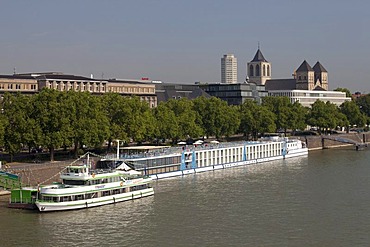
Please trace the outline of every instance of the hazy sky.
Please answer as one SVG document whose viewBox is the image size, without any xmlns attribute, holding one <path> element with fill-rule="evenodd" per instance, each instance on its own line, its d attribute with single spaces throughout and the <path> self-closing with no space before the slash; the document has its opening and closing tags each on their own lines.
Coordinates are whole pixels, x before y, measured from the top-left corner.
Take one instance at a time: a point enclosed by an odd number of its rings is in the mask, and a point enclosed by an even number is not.
<svg viewBox="0 0 370 247">
<path fill-rule="evenodd" d="M 370 93 L 370 27 L 370 0 L 316 0 L 310 1 L 302 0 L 222 0 L 186 0 L 182 1 L 170 0 L 147 1 L 141 0 L 62 0 L 23 0 L 0 0 L 0 74 L 12 74 L 15 66 L 17 73 L 55 71 L 85 76 L 93 74 L 95 78 L 111 78 L 138 79 L 145 77 L 166 82 L 194 83 L 195 81 L 212 82 L 220 82 L 220 60 L 225 53 L 232 53 L 238 58 L 238 80 L 243 81 L 246 74 L 246 63 L 250 61 L 256 53 L 258 42 L 265 57 L 272 65 L 272 78 L 291 78 L 291 74 L 305 59 L 312 66 L 319 60 L 329 72 L 329 88 L 346 87 L 353 92 L 358 91 Z"/>
</svg>

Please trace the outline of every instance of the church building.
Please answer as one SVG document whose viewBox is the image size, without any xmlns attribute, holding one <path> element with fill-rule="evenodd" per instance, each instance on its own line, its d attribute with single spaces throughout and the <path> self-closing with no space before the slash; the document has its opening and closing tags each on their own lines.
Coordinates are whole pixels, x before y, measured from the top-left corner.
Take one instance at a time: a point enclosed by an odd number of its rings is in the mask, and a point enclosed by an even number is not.
<svg viewBox="0 0 370 247">
<path fill-rule="evenodd" d="M 285 96 L 289 97 L 292 103 L 298 101 L 304 106 L 309 107 L 317 100 L 328 101 L 337 105 L 341 105 L 343 102 L 351 100 L 351 98 L 347 98 L 345 92 L 329 91 L 328 82 L 328 72 L 319 61 L 312 68 L 305 59 L 299 67 L 297 68 L 293 74 L 293 78 L 285 79 L 272 79 L 271 68 L 271 63 L 266 60 L 259 47 L 253 59 L 247 65 L 247 82 L 265 86 L 265 90 L 268 91 L 268 96 Z"/>
</svg>

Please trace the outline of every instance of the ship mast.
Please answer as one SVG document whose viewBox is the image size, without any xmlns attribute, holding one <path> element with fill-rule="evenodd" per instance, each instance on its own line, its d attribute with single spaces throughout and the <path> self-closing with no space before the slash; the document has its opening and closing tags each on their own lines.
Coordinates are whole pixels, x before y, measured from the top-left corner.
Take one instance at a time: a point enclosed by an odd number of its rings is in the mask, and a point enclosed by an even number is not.
<svg viewBox="0 0 370 247">
<path fill-rule="evenodd" d="M 91 170 L 91 165 L 89 155 L 89 153 L 87 153 L 87 168 L 86 166 L 87 173 L 88 175 L 90 168 Z"/>
<path fill-rule="evenodd" d="M 118 161 L 119 157 L 119 152 L 120 144 L 120 140 L 117 139 L 116 142 L 117 140 L 117 157 L 116 157 Z"/>
</svg>

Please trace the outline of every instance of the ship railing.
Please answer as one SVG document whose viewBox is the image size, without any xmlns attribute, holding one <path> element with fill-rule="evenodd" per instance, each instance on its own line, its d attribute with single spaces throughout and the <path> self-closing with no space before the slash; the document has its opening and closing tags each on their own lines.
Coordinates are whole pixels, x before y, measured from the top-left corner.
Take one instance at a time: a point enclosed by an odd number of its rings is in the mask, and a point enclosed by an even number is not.
<svg viewBox="0 0 370 247">
<path fill-rule="evenodd" d="M 188 145 L 181 147 L 171 147 L 158 150 L 148 151 L 138 151 L 134 153 L 126 154 L 120 154 L 119 159 L 133 159 L 146 158 L 162 156 L 182 153 L 183 151 L 188 152 L 204 150 L 224 148 L 240 146 L 247 145 L 251 145 L 260 144 L 264 142 L 271 141 L 275 142 L 278 141 L 287 141 L 285 142 L 297 141 L 286 138 L 280 138 L 278 139 L 272 139 L 260 141 L 251 141 L 229 142 L 223 142 L 216 144 L 210 143 L 206 143 L 194 145 Z M 116 155 L 110 154 L 105 156 L 106 159 L 116 159 Z"/>
<path fill-rule="evenodd" d="M 12 203 L 30 204 L 34 204 L 36 200 L 35 198 L 24 198 L 20 199 L 16 198 L 10 198 L 9 202 Z"/>
</svg>

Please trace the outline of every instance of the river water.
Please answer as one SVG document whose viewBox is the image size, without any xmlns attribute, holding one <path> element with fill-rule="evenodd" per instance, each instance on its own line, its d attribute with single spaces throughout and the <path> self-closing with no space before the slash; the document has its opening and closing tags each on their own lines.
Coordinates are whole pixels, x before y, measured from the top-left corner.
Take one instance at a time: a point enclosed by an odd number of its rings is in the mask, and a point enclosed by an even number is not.
<svg viewBox="0 0 370 247">
<path fill-rule="evenodd" d="M 0 207 L 0 246 L 227 246 L 370 246 L 370 150 L 358 151 L 349 148 L 315 151 L 310 152 L 308 156 L 210 172 L 158 181 L 154 182 L 155 196 L 101 207 L 80 210 L 50 213 L 39 213 Z"/>
</svg>

